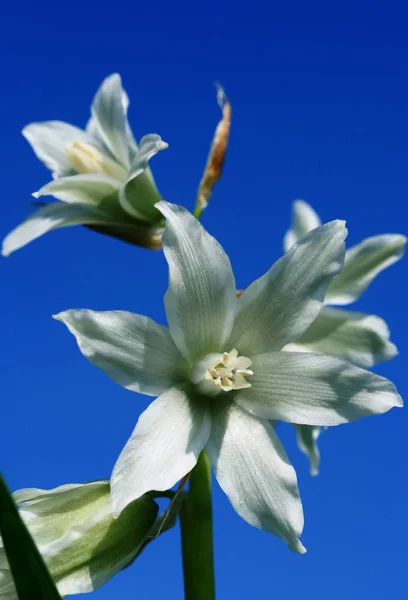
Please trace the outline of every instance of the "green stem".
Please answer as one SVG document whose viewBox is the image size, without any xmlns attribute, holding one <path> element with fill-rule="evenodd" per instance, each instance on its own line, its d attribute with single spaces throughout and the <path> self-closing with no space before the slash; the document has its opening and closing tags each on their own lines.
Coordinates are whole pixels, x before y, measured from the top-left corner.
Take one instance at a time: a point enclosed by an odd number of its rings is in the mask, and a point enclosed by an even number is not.
<svg viewBox="0 0 408 600">
<path fill-rule="evenodd" d="M 196 205 L 194 210 L 193 215 L 199 220 L 203 211 L 203 208 L 201 206 L 197 205 Z"/>
<path fill-rule="evenodd" d="M 212 515 L 211 486 L 211 475 L 210 464 L 207 456 L 203 450 L 190 476 L 188 494 L 183 503 L 180 515 L 183 562 L 185 600 L 215 600 L 215 588 L 213 554 Z"/>
</svg>

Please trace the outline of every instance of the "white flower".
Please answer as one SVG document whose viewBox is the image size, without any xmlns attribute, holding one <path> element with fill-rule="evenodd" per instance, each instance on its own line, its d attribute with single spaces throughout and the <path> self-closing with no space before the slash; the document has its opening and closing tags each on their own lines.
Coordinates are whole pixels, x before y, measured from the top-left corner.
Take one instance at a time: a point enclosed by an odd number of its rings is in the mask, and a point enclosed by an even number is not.
<svg viewBox="0 0 408 600">
<path fill-rule="evenodd" d="M 129 101 L 118 74 L 113 74 L 105 79 L 95 95 L 91 108 L 91 116 L 85 131 L 62 121 L 49 121 L 41 123 L 33 123 L 24 128 L 23 134 L 32 146 L 37 156 L 52 172 L 53 180 L 33 195 L 37 198 L 50 195 L 61 201 L 43 206 L 7 236 L 4 241 L 2 253 L 6 256 L 49 231 L 58 228 L 73 225 L 86 225 L 100 231 L 140 245 L 154 245 L 156 230 L 162 217 L 154 206 L 161 198 L 148 165 L 150 158 L 168 146 L 157 134 L 151 134 L 142 138 L 138 148 L 127 120 L 127 112 Z"/>
<path fill-rule="evenodd" d="M 343 222 L 335 221 L 319 227 L 304 238 L 244 292 L 237 304 L 234 277 L 228 257 L 218 243 L 186 209 L 160 201 L 158 207 L 167 218 L 163 247 L 169 266 L 169 287 L 164 299 L 169 329 L 146 317 L 122 311 L 100 312 L 85 310 L 69 310 L 56 316 L 75 336 L 82 353 L 118 383 L 131 390 L 158 397 L 142 414 L 114 469 L 111 481 L 113 510 L 116 516 L 132 501 L 151 489 L 166 490 L 192 470 L 202 449 L 207 452 L 219 483 L 239 515 L 251 524 L 282 537 L 294 551 L 305 552 L 299 539 L 303 526 L 303 515 L 295 472 L 269 420 L 280 420 L 307 425 L 337 425 L 367 415 L 380 414 L 403 403 L 391 382 L 340 359 L 320 354 L 280 352 L 285 345 L 299 338 L 317 316 L 332 278 L 339 272 L 343 264 L 346 230 Z"/>
<path fill-rule="evenodd" d="M 134 559 L 154 524 L 157 516 L 158 506 L 150 496 L 144 496 L 128 506 L 118 519 L 114 519 L 111 512 L 110 493 L 110 485 L 108 481 L 97 481 L 84 484 L 67 484 L 51 490 L 31 489 L 19 490 L 12 495 L 19 506 L 19 511 L 46 563 L 52 577 L 57 585 L 59 592 L 62 596 L 93 591 L 105 583 Z M 0 537 L 0 600 L 17 600 L 18 598 Z"/>
<path fill-rule="evenodd" d="M 298 351 L 310 351 L 337 355 L 363 367 L 370 367 L 377 363 L 394 357 L 397 353 L 396 346 L 389 341 L 389 331 L 385 322 L 380 317 L 334 308 L 327 308 L 328 305 L 347 305 L 358 299 L 369 285 L 376 275 L 402 257 L 407 239 L 401 234 L 385 234 L 371 237 L 347 250 L 344 265 L 340 274 L 334 278 L 326 293 L 325 304 L 318 317 L 292 348 Z M 295 242 L 321 224 L 319 217 L 306 202 L 299 200 L 293 204 L 293 223 L 284 240 L 284 248 L 287 252 Z"/>
<path fill-rule="evenodd" d="M 377 274 L 403 257 L 407 237 L 397 234 L 384 234 L 368 238 L 346 251 L 344 266 L 341 272 L 331 283 L 327 291 L 323 307 L 316 319 L 300 338 L 287 346 L 285 350 L 300 352 L 320 352 L 341 357 L 361 367 L 370 367 L 382 361 L 391 359 L 398 354 L 396 346 L 389 341 L 390 334 L 387 324 L 378 316 L 334 308 L 329 308 L 328 305 L 347 305 L 357 300 L 366 289 Z M 311 206 L 302 200 L 293 203 L 293 222 L 284 239 L 284 248 L 287 252 L 297 241 L 312 230 L 321 225 L 320 219 Z M 317 474 L 320 460 L 317 442 L 319 430 L 311 431 L 305 426 L 297 426 L 297 438 L 299 447 L 310 459 L 312 474 Z"/>
</svg>

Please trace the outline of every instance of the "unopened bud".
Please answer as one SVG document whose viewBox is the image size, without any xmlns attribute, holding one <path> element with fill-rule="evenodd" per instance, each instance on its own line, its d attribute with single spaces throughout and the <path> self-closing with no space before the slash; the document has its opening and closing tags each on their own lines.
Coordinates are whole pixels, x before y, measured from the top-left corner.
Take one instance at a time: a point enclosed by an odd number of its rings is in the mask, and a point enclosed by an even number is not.
<svg viewBox="0 0 408 600">
<path fill-rule="evenodd" d="M 108 481 L 96 481 L 91 483 L 64 485 L 51 490 L 29 489 L 21 490 L 12 495 L 19 506 L 19 511 L 29 530 L 62 596 L 89 592 L 98 588 L 131 562 L 143 545 L 157 517 L 158 507 L 150 495 L 143 496 L 126 507 L 118 519 L 114 519 L 111 511 L 110 494 L 110 485 Z M 0 537 L 0 598 L 5 597 L 9 600 L 17 600 L 18 598 Z"/>
</svg>

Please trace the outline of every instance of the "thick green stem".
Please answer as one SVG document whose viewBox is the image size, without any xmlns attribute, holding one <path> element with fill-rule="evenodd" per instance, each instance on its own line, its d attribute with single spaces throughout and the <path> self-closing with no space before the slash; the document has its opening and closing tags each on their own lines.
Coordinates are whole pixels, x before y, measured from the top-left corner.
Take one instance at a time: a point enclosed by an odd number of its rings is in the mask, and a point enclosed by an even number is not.
<svg viewBox="0 0 408 600">
<path fill-rule="evenodd" d="M 212 515 L 211 484 L 211 473 L 209 461 L 206 453 L 202 452 L 195 467 L 191 473 L 189 481 L 189 489 L 188 494 L 184 501 L 180 514 L 183 562 L 185 600 L 215 600 L 215 588 L 213 554 Z"/>
</svg>

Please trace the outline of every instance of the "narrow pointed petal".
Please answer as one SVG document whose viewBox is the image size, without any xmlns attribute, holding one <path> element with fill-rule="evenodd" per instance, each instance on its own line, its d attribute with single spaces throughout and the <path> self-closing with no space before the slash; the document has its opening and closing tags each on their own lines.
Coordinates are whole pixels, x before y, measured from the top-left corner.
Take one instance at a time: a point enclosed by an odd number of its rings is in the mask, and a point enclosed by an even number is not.
<svg viewBox="0 0 408 600">
<path fill-rule="evenodd" d="M 98 125 L 94 118 L 91 115 L 86 127 L 86 131 L 92 138 L 98 147 L 109 155 L 113 156 L 109 149 L 104 142 L 104 138 L 100 135 Z M 127 139 L 129 154 L 129 160 L 132 161 L 137 151 L 137 144 L 132 131 L 128 122 L 127 121 L 126 126 Z M 125 90 L 122 88 L 122 102 L 125 114 L 127 115 L 129 104 L 129 98 Z"/>
<path fill-rule="evenodd" d="M 317 427 L 305 425 L 295 425 L 297 443 L 300 450 L 308 457 L 310 466 L 310 474 L 313 476 L 318 475 L 320 463 L 320 454 L 317 442 L 321 431 L 320 427 Z"/>
<path fill-rule="evenodd" d="M 99 132 L 99 128 L 97 123 L 93 117 L 91 116 L 88 121 L 85 130 L 93 142 L 93 145 L 98 148 L 106 155 L 111 158 L 115 158 L 113 154 L 110 150 L 105 143 L 104 139 Z"/>
<path fill-rule="evenodd" d="M 23 129 L 22 133 L 32 147 L 37 157 L 53 172 L 56 177 L 73 174 L 73 170 L 68 160 L 67 150 L 67 146 L 74 141 L 78 141 L 90 143 L 90 137 L 85 131 L 67 123 L 60 121 L 45 121 L 47 122 L 33 123 L 29 124 Z"/>
<path fill-rule="evenodd" d="M 173 339 L 185 358 L 193 362 L 202 358 L 207 354 L 225 351 L 225 344 L 229 337 L 234 319 L 236 300 L 235 282 L 229 259 L 220 245 L 187 210 L 180 206 L 161 201 L 157 206 L 166 218 L 166 227 L 163 236 L 163 249 L 169 265 L 169 286 L 165 296 L 165 304 L 168 323 Z"/>
<path fill-rule="evenodd" d="M 299 338 L 317 316 L 322 306 L 327 289 L 333 277 L 340 272 L 343 262 L 345 249 L 344 242 L 347 232 L 343 221 L 334 221 L 315 229 L 294 245 L 288 253 L 278 260 L 266 274 L 254 282 L 244 291 L 237 304 L 238 311 L 232 334 L 231 345 L 239 349 L 239 353 L 247 356 L 280 349 L 286 344 Z"/>
<path fill-rule="evenodd" d="M 52 181 L 33 194 L 36 198 L 50 195 L 66 203 L 73 203 L 88 204 L 94 206 L 100 205 L 102 201 L 115 198 L 118 203 L 118 192 L 122 186 L 121 182 L 111 176 L 99 173 L 100 174 L 84 174 L 62 177 Z"/>
<path fill-rule="evenodd" d="M 171 487 L 194 468 L 199 455 L 207 441 L 211 430 L 211 418 L 206 404 L 189 398 L 187 391 L 181 387 L 175 387 L 158 397 L 141 415 L 131 436 L 119 457 L 113 471 L 111 480 L 113 513 L 117 517 L 129 503 L 151 490 L 165 491 Z"/>
<path fill-rule="evenodd" d="M 372 315 L 333 308 L 324 307 L 316 319 L 303 335 L 295 342 L 287 345 L 284 350 L 296 352 L 314 352 L 338 356 L 358 366 L 366 368 L 395 357 L 398 353 L 396 346 L 389 341 L 390 333 L 386 323 L 379 317 Z"/>
<path fill-rule="evenodd" d="M 132 164 L 129 178 L 122 189 L 119 197 L 121 206 L 127 213 L 136 218 L 143 220 L 156 221 L 161 219 L 161 214 L 154 205 L 162 199 L 156 187 L 148 165 L 149 160 L 160 151 L 167 148 L 168 144 L 162 140 L 160 136 L 156 134 L 150 134 L 142 138 L 140 145 Z"/>
<path fill-rule="evenodd" d="M 234 509 L 244 520 L 254 526 L 267 531 L 282 538 L 292 550 L 302 553 L 306 551 L 299 539 L 303 528 L 303 512 L 297 484 L 296 474 L 271 424 L 267 422 L 256 419 L 233 403 L 214 406 L 212 431 L 206 446 L 206 450 L 213 466 L 218 483 L 227 495 Z"/>
<path fill-rule="evenodd" d="M 119 74 L 112 74 L 103 81 L 96 94 L 93 101 L 91 110 L 93 119 L 93 127 L 103 141 L 106 146 L 117 160 L 125 166 L 129 166 L 129 157 L 127 127 L 128 129 L 126 110 L 127 112 L 127 103 L 123 101 L 124 97 L 121 81 Z"/>
<path fill-rule="evenodd" d="M 347 250 L 343 270 L 332 282 L 327 292 L 326 303 L 330 304 L 345 305 L 357 300 L 366 289 L 374 278 L 384 269 L 398 261 L 403 255 L 407 238 L 398 234 L 386 234 L 367 238 L 361 243 Z"/>
<path fill-rule="evenodd" d="M 300 239 L 312 230 L 321 225 L 321 221 L 319 217 L 312 207 L 309 204 L 302 200 L 297 200 L 293 203 L 292 212 L 292 227 L 287 232 L 284 238 L 284 251 L 286 252 Z"/>
<path fill-rule="evenodd" d="M 82 353 L 90 362 L 101 369 L 116 382 L 129 390 L 155 396 L 162 393 L 180 381 L 185 376 L 185 364 L 169 333 L 168 329 L 156 323 L 150 318 L 124 311 L 109 311 L 103 312 L 87 310 L 68 310 L 53 317 L 64 323 L 75 337 Z"/>
<path fill-rule="evenodd" d="M 7 256 L 48 232 L 58 228 L 76 225 L 97 225 L 120 224 L 115 222 L 115 220 L 106 213 L 94 207 L 83 204 L 68 204 L 59 202 L 44 206 L 9 233 L 3 241 L 2 255 Z"/>
<path fill-rule="evenodd" d="M 280 352 L 254 356 L 252 362 L 254 374 L 251 378 L 252 388 L 237 391 L 235 400 L 238 404 L 256 416 L 262 418 L 286 421 L 296 424 L 330 426 L 353 421 L 361 417 L 385 413 L 392 408 L 402 406 L 402 400 L 393 384 L 385 378 L 364 370 L 338 358 L 321 354 Z"/>
</svg>

